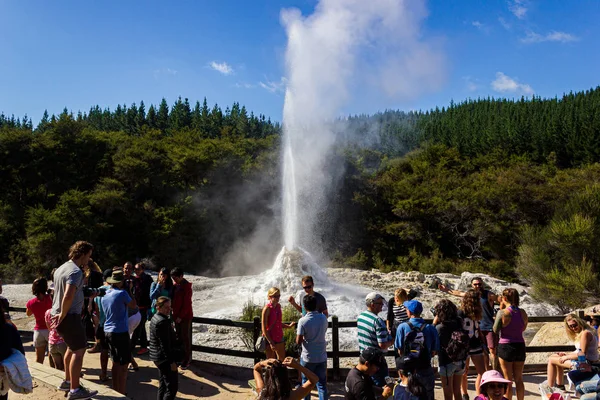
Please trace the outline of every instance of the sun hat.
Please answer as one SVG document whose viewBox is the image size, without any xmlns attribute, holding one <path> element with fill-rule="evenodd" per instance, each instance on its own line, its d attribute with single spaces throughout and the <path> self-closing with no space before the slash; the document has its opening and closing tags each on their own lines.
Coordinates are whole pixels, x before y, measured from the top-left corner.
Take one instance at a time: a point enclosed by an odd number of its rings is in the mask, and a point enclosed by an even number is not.
<svg viewBox="0 0 600 400">
<path fill-rule="evenodd" d="M 124 276 L 122 268 L 117 270 L 113 270 L 111 275 L 110 277 L 106 279 L 106 282 L 111 284 L 115 284 L 124 282 Z"/>
<path fill-rule="evenodd" d="M 491 382 L 496 382 L 508 384 L 512 384 L 512 381 L 510 380 L 505 379 L 502 374 L 498 371 L 494 370 L 490 370 L 483 373 L 480 384 L 480 387 L 483 387 L 483 385 Z"/>
<path fill-rule="evenodd" d="M 382 367 L 386 362 L 383 353 L 379 348 L 373 347 L 368 347 L 361 352 L 361 358 L 365 361 L 377 366 Z"/>
<path fill-rule="evenodd" d="M 403 303 L 404 307 L 413 314 L 418 315 L 422 315 L 420 314 L 423 312 L 423 308 L 422 303 L 416 300 L 408 300 Z"/>
</svg>

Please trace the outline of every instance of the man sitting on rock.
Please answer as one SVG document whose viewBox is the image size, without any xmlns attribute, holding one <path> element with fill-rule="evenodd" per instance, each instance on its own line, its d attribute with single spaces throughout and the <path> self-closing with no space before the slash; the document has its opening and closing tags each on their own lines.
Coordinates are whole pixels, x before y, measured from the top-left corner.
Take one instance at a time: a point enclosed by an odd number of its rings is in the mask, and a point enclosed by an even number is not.
<svg viewBox="0 0 600 400">
<path fill-rule="evenodd" d="M 436 355 L 439 350 L 439 337 L 436 329 L 433 325 L 427 324 L 421 317 L 423 306 L 418 300 L 410 300 L 403 303 L 409 316 L 409 320 L 401 324 L 398 328 L 394 344 L 397 350 L 396 362 L 398 369 L 407 362 L 412 362 L 415 367 L 414 375 L 421 383 L 427 391 L 428 400 L 434 400 L 434 393 L 435 377 L 433 368 L 431 366 L 431 358 Z"/>
<path fill-rule="evenodd" d="M 479 323 L 480 329 L 485 338 L 487 349 L 488 347 L 491 358 L 484 354 L 484 360 L 486 369 L 490 369 L 489 363 L 491 360 L 491 369 L 499 369 L 498 360 L 496 354 L 496 350 L 498 342 L 498 335 L 493 332 L 493 327 L 495 316 L 494 304 L 500 303 L 497 295 L 484 288 L 484 281 L 479 277 L 473 277 L 471 281 L 472 289 L 480 293 L 480 300 L 483 311 L 482 318 Z M 464 297 L 466 292 L 451 289 L 439 283 L 438 287 L 440 291 L 459 297 Z"/>
<path fill-rule="evenodd" d="M 319 293 L 314 290 L 314 284 L 312 276 L 307 275 L 302 278 L 302 286 L 304 291 L 299 293 L 297 303 L 294 296 L 290 296 L 288 300 L 292 306 L 296 308 L 298 312 L 301 312 L 303 316 L 307 314 L 303 301 L 305 296 L 310 295 L 315 297 L 317 301 L 317 307 L 316 311 L 323 314 L 328 318 L 328 313 L 326 299 Z"/>
</svg>

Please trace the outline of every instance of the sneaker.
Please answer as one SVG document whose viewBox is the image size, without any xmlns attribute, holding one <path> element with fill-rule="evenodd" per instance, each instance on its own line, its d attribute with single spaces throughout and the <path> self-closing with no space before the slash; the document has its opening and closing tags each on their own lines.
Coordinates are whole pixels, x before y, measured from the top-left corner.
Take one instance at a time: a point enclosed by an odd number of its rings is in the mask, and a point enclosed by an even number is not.
<svg viewBox="0 0 600 400">
<path fill-rule="evenodd" d="M 462 394 L 462 400 L 470 400 L 469 395 L 467 394 Z"/>
<path fill-rule="evenodd" d="M 550 397 L 553 393 L 553 389 L 548 385 L 547 381 L 543 381 L 539 386 L 540 393 L 543 400 L 549 399 Z"/>
<path fill-rule="evenodd" d="M 180 364 L 180 369 L 183 370 L 187 370 L 189 368 L 189 364 L 182 364 L 181 366 Z"/>
<path fill-rule="evenodd" d="M 148 353 L 149 350 L 146 348 L 142 348 L 138 350 L 137 355 L 143 355 L 147 353 Z"/>
<path fill-rule="evenodd" d="M 554 385 L 554 388 L 564 391 L 566 390 L 564 389 L 566 389 L 564 384 L 562 385 Z"/>
<path fill-rule="evenodd" d="M 85 400 L 90 399 L 99 393 L 95 390 L 91 391 L 85 388 L 84 386 L 80 385 L 80 387 L 74 392 L 69 392 L 68 396 L 68 400 Z"/>
<path fill-rule="evenodd" d="M 59 386 L 57 388 L 58 390 L 65 391 L 69 391 L 70 389 L 70 382 L 65 380 L 63 380 Z"/>
</svg>

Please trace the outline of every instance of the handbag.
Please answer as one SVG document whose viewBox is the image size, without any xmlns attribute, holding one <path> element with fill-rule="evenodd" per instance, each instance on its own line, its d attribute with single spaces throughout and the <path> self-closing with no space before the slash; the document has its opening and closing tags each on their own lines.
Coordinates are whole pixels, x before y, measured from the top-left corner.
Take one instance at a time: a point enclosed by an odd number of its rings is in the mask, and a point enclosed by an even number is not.
<svg viewBox="0 0 600 400">
<path fill-rule="evenodd" d="M 267 344 L 267 341 L 265 337 L 263 336 L 259 336 L 255 344 L 255 351 L 261 352 L 265 352 Z"/>
<path fill-rule="evenodd" d="M 268 344 L 266 337 L 265 337 L 261 335 L 257 339 L 255 345 L 255 351 L 260 352 L 265 352 Z M 273 321 L 269 327 L 268 331 L 272 328 L 275 323 L 275 321 Z"/>
</svg>

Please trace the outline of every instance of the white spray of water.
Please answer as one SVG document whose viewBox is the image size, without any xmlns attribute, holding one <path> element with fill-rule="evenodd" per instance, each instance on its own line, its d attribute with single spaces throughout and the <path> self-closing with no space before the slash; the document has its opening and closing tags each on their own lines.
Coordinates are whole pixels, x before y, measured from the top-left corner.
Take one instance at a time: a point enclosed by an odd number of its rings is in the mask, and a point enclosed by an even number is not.
<svg viewBox="0 0 600 400">
<path fill-rule="evenodd" d="M 286 59 L 287 83 L 283 116 L 283 211 L 285 247 L 291 250 L 302 247 L 318 251 L 319 240 L 313 236 L 315 225 L 320 223 L 318 213 L 326 199 L 324 189 L 331 185 L 335 175 L 325 169 L 325 163 L 335 139 L 330 123 L 337 117 L 350 98 L 357 85 L 367 85 L 378 93 L 407 98 L 439 86 L 443 78 L 443 57 L 420 39 L 420 24 L 427 15 L 423 0 L 321 0 L 312 15 L 304 18 L 298 9 L 282 10 L 281 19 L 288 36 Z"/>
</svg>

